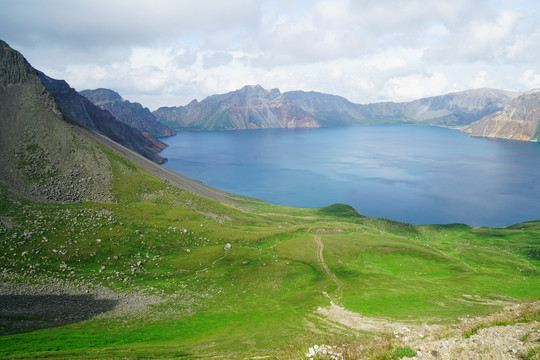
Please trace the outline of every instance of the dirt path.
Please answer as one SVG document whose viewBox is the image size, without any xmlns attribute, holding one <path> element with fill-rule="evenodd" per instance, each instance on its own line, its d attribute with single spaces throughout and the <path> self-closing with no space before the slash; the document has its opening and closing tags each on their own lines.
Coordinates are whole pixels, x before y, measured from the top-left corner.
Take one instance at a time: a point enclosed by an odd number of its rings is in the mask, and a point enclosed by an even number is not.
<svg viewBox="0 0 540 360">
<path fill-rule="evenodd" d="M 221 260 L 227 256 L 227 251 L 229 250 L 225 250 L 225 254 L 222 256 L 213 261 L 210 267 L 207 267 L 203 269 L 197 270 L 195 272 L 196 275 L 202 272 L 204 272 L 208 270 L 214 266 L 217 262 Z"/>
<path fill-rule="evenodd" d="M 335 274 L 331 272 L 324 260 L 323 254 L 324 246 L 319 236 L 314 236 L 314 240 L 315 240 L 318 246 L 317 257 L 318 262 L 320 266 L 323 270 L 330 278 L 336 285 L 337 287 L 334 293 L 335 294 L 333 299 L 331 298 L 332 302 L 341 300 L 343 289 L 344 284 Z"/>
</svg>

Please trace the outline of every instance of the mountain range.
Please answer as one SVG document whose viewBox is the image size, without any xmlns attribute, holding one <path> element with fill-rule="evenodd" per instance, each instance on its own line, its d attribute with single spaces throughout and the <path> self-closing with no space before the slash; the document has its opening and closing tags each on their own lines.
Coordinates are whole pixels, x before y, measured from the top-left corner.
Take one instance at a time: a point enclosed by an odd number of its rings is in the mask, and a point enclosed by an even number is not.
<svg viewBox="0 0 540 360">
<path fill-rule="evenodd" d="M 421 124 L 455 126 L 467 125 L 487 115 L 500 110 L 519 93 L 493 89 L 476 89 L 425 98 L 409 102 L 385 102 L 369 104 L 355 104 L 343 97 L 315 92 L 294 91 L 282 93 L 277 89 L 266 90 L 260 86 L 246 86 L 241 89 L 224 94 L 210 96 L 200 102 L 194 100 L 185 106 L 171 107 L 162 107 L 153 112 L 157 120 L 176 130 L 223 130 L 277 128 L 337 126 L 367 124 Z"/>
</svg>

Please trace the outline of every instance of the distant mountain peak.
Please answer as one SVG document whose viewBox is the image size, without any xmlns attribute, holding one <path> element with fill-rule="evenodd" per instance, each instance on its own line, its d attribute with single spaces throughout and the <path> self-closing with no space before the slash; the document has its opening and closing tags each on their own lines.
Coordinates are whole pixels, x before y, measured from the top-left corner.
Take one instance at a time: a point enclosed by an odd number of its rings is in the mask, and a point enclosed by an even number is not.
<svg viewBox="0 0 540 360">
<path fill-rule="evenodd" d="M 37 74 L 36 70 L 30 65 L 23 55 L 13 49 L 4 41 L 0 40 L 0 84 L 2 85 L 23 83 L 31 77 Z"/>
<path fill-rule="evenodd" d="M 118 101 L 123 101 L 122 97 L 116 92 L 112 90 L 104 88 L 100 88 L 93 90 L 83 90 L 78 93 L 84 96 L 94 103 L 94 104 L 99 106 L 106 103 Z"/>
</svg>

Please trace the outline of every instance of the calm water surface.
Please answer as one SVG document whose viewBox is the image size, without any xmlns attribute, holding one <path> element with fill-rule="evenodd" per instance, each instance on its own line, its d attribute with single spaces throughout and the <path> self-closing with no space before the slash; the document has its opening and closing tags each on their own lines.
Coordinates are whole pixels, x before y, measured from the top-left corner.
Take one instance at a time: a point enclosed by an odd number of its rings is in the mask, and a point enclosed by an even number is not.
<svg viewBox="0 0 540 360">
<path fill-rule="evenodd" d="M 162 140 L 171 145 L 160 154 L 170 159 L 165 166 L 175 171 L 225 191 L 259 198 L 273 203 L 298 207 L 320 207 L 338 203 L 350 204 L 363 215 L 382 217 L 415 224 L 448 223 L 464 223 L 474 226 L 504 226 L 528 220 L 540 219 L 540 143 L 535 143 L 470 137 L 459 131 L 427 126 L 359 126 L 353 127 L 310 129 L 276 129 L 249 131 L 207 132 L 185 132 Z"/>
</svg>

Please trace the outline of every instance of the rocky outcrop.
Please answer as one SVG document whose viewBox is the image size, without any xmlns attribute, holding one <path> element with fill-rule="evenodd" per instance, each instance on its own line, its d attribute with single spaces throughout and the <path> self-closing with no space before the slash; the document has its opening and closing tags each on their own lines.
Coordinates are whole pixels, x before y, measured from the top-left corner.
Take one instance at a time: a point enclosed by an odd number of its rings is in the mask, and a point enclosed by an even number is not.
<svg viewBox="0 0 540 360">
<path fill-rule="evenodd" d="M 533 90 L 518 97 L 507 104 L 502 111 L 497 112 L 487 116 L 478 121 L 471 124 L 466 130 L 473 136 L 491 137 L 518 140 L 531 141 L 538 141 L 540 138 L 540 90 Z"/>
<path fill-rule="evenodd" d="M 11 48 L 4 42 L 0 41 L 0 170 L 0 181 L 18 194 L 34 199 L 67 202 L 92 201 L 104 202 L 112 200 L 110 181 L 112 174 L 110 163 L 102 147 L 80 134 L 78 126 L 67 123 L 54 98 L 42 83 L 37 72 L 21 54 Z"/>
<path fill-rule="evenodd" d="M 477 89 L 426 98 L 404 103 L 386 102 L 370 104 L 355 104 L 343 97 L 315 92 L 293 91 L 281 94 L 278 89 L 266 90 L 259 86 L 247 86 L 239 90 L 220 95 L 213 95 L 200 102 L 195 100 L 183 107 L 163 107 L 153 112 L 157 119 L 174 129 L 210 130 L 262 128 L 340 126 L 366 124 L 421 124 L 459 126 L 466 125 L 485 116 L 501 109 L 509 101 L 519 94 L 495 89 Z"/>
<path fill-rule="evenodd" d="M 259 86 L 246 86 L 239 90 L 220 95 L 213 95 L 200 102 L 195 100 L 183 107 L 162 107 L 153 113 L 159 121 L 176 130 L 184 129 L 199 130 L 227 130 L 302 127 L 319 127 L 320 125 L 312 116 L 297 105 L 285 102 L 282 94 L 276 89 L 266 90 Z"/>
<path fill-rule="evenodd" d="M 84 90 L 78 93 L 87 98 L 93 103 L 102 109 L 107 110 L 113 114 L 116 119 L 133 127 L 144 133 L 147 133 L 154 137 L 175 136 L 175 132 L 162 123 L 158 122 L 149 109 L 136 102 L 134 103 L 123 99 L 119 94 L 112 90 L 100 88 L 93 90 Z"/>
<path fill-rule="evenodd" d="M 38 71 L 41 80 L 46 89 L 52 94 L 60 110 L 67 120 L 84 126 L 100 133 L 128 148 L 137 152 L 147 158 L 158 163 L 162 163 L 167 160 L 156 154 L 166 147 L 167 145 L 155 139 L 150 140 L 138 130 L 116 119 L 109 111 L 101 109 L 85 97 L 80 95 L 63 80 L 55 80 Z"/>
</svg>

